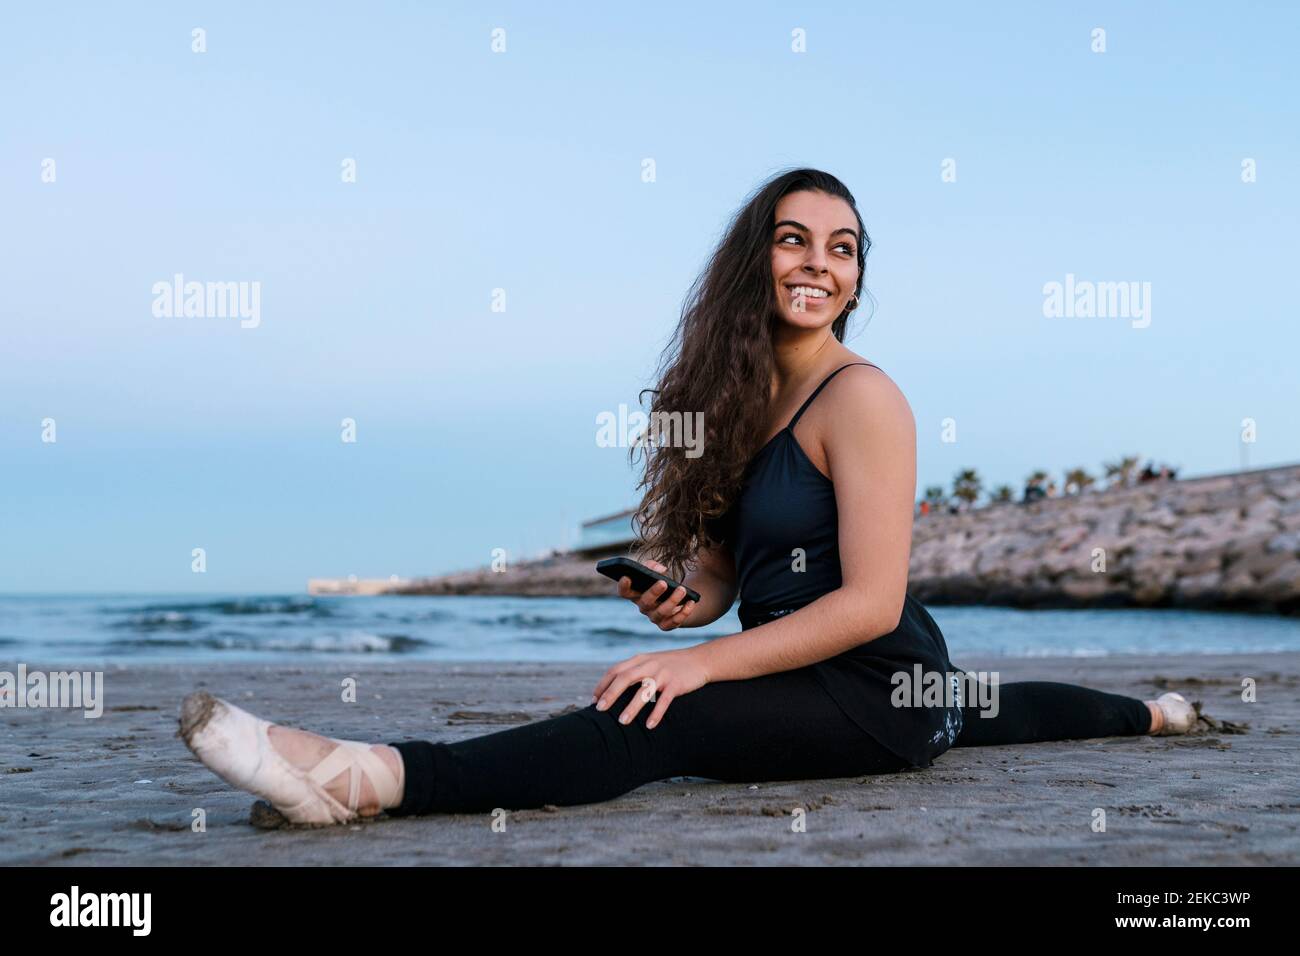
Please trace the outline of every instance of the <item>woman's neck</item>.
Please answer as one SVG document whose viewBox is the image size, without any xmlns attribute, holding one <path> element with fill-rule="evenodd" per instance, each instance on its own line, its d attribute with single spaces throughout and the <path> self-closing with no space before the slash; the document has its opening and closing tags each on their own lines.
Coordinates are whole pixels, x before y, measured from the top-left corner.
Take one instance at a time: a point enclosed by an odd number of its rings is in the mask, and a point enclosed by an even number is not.
<svg viewBox="0 0 1300 956">
<path fill-rule="evenodd" d="M 810 374 L 811 370 L 826 362 L 829 357 L 842 347 L 829 328 L 806 330 L 787 328 L 776 330 L 773 342 L 773 349 L 775 372 L 772 392 L 774 397 L 788 385 L 800 382 Z"/>
</svg>

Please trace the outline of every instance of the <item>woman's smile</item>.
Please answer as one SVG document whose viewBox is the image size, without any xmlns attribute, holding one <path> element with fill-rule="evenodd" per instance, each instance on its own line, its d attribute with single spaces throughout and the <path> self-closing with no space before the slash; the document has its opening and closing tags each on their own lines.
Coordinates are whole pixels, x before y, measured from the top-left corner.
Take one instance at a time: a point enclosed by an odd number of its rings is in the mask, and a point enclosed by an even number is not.
<svg viewBox="0 0 1300 956">
<path fill-rule="evenodd" d="M 792 302 L 798 303 L 801 299 L 805 306 L 821 307 L 829 303 L 833 297 L 833 292 L 819 286 L 801 285 L 787 285 L 786 287 Z"/>
</svg>

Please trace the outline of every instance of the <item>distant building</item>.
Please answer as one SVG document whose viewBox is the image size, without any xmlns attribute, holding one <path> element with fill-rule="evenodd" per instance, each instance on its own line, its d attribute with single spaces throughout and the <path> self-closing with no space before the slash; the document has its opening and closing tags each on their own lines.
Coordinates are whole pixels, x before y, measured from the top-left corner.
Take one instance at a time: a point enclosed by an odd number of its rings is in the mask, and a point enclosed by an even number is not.
<svg viewBox="0 0 1300 956">
<path fill-rule="evenodd" d="M 336 595 L 361 596 L 381 594 L 393 589 L 409 584 L 409 580 L 393 575 L 386 579 L 358 579 L 355 574 L 343 579 L 308 579 L 308 593 L 312 595 Z"/>
<path fill-rule="evenodd" d="M 581 554 L 600 552 L 623 552 L 636 541 L 637 537 L 632 521 L 635 510 L 630 508 L 612 515 L 593 519 L 582 523 L 578 541 L 572 550 L 576 553 Z"/>
</svg>

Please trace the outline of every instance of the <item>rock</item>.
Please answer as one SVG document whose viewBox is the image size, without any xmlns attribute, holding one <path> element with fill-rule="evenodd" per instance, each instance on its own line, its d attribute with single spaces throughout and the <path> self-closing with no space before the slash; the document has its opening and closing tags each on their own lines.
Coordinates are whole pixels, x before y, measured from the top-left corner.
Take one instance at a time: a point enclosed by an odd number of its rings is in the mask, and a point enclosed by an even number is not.
<svg viewBox="0 0 1300 956">
<path fill-rule="evenodd" d="M 1281 506 L 1278 500 L 1270 496 L 1268 497 L 1261 497 L 1251 501 L 1247 507 L 1247 514 L 1250 519 L 1258 521 L 1266 521 L 1270 523 L 1281 514 Z"/>
<path fill-rule="evenodd" d="M 1245 533 L 1241 533 L 1224 542 L 1223 551 L 1226 558 L 1230 561 L 1241 557 L 1245 557 L 1265 549 L 1269 540 L 1274 536 L 1275 532 L 1272 528 Z"/>
<path fill-rule="evenodd" d="M 943 603 L 998 603 L 1023 607 L 1051 606 L 1174 605 L 1300 612 L 1300 464 L 1210 477 L 1157 482 L 1033 502 L 981 507 L 958 514 L 939 512 L 914 518 L 908 588 L 919 600 Z M 595 556 L 556 555 L 537 562 L 515 562 L 502 574 L 485 568 L 425 580 L 403 589 L 403 593 L 610 596 L 614 586 L 594 573 Z M 1104 574 L 1094 571 L 1094 550 L 1104 552 Z"/>
<path fill-rule="evenodd" d="M 1242 572 L 1250 575 L 1257 580 L 1268 577 L 1284 565 L 1296 563 L 1295 557 L 1289 553 L 1260 551 L 1238 557 L 1230 561 L 1227 570 L 1228 574 Z"/>
<path fill-rule="evenodd" d="M 1212 598 L 1219 593 L 1220 586 L 1223 576 L 1221 572 L 1216 570 L 1211 572 L 1181 577 L 1177 580 L 1174 586 L 1174 598 L 1188 602 L 1198 602 Z"/>
<path fill-rule="evenodd" d="M 1090 577 L 1075 577 L 1063 579 L 1058 585 L 1063 593 L 1073 600 L 1083 603 L 1091 603 L 1098 602 L 1109 596 L 1122 593 L 1122 589 L 1116 588 L 1110 580 L 1103 574 L 1095 574 Z"/>
<path fill-rule="evenodd" d="M 1266 542 L 1266 549 L 1270 552 L 1281 552 L 1293 554 L 1300 554 L 1300 531 L 1275 535 Z"/>
<path fill-rule="evenodd" d="M 1231 603 L 1244 602 L 1259 599 L 1259 589 L 1253 577 L 1248 573 L 1239 570 L 1229 573 L 1225 573 L 1220 588 L 1223 599 Z"/>
<path fill-rule="evenodd" d="M 1221 552 L 1213 548 L 1189 548 L 1183 552 L 1183 560 L 1178 568 L 1178 572 L 1181 577 L 1195 577 L 1213 573 L 1217 578 L 1221 569 L 1222 561 Z"/>
<path fill-rule="evenodd" d="M 1177 570 L 1171 565 L 1164 565 L 1147 572 L 1139 578 L 1135 578 L 1135 587 L 1133 593 L 1134 602 L 1139 605 L 1152 605 L 1162 603 L 1170 596 L 1173 586 L 1178 579 Z"/>
<path fill-rule="evenodd" d="M 1280 602 L 1293 601 L 1300 598 L 1300 560 L 1292 559 L 1281 565 L 1259 583 L 1260 594 L 1267 600 Z"/>
<path fill-rule="evenodd" d="M 1144 525 L 1151 527 L 1156 527 L 1166 531 L 1171 531 L 1177 528 L 1181 522 L 1180 517 L 1167 507 L 1160 507 L 1139 515 L 1138 520 Z"/>
</svg>

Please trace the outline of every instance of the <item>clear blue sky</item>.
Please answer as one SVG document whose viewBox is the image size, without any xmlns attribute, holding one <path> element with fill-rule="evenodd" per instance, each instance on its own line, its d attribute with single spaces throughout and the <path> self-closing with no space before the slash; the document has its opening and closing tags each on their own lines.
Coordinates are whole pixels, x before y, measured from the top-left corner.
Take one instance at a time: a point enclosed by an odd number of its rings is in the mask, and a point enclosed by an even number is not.
<svg viewBox="0 0 1300 956">
<path fill-rule="evenodd" d="M 992 485 L 1135 453 L 1181 466 L 1184 477 L 1240 467 L 1240 420 L 1259 423 L 1250 467 L 1300 461 L 1295 275 L 1300 207 L 1299 14 L 1293 4 L 1130 3 L 865 5 L 836 3 L 472 4 L 30 4 L 6 11 L 0 55 L 0 591 L 301 591 L 308 576 L 422 574 L 485 564 L 496 546 L 518 555 L 569 542 L 579 521 L 633 504 L 636 479 L 623 449 L 596 447 L 596 414 L 638 401 L 689 286 L 742 197 L 780 167 L 825 167 L 855 191 L 874 242 L 867 281 L 879 307 L 847 344 L 888 371 L 909 399 L 918 423 L 918 492 L 972 466 Z M 243 330 L 236 319 L 154 317 L 152 285 L 177 273 L 202 281 L 260 281 L 261 325 Z M 1090 280 L 1151 282 L 1151 321 L 1044 318 L 1042 286 L 1070 274 Z M 191 548 L 206 548 L 208 573 L 190 572 Z M 808 53 L 790 52 L 793 29 L 806 29 Z M 357 442 L 340 441 L 341 419 L 357 420 Z M 192 28 L 206 29 L 207 53 L 191 52 Z M 957 419 L 958 442 L 940 441 L 944 418 Z M 1257 161 L 1258 182 L 1240 182 L 1244 158 Z M 341 182 L 343 159 L 357 160 L 357 182 Z M 1106 53 L 1091 52 L 1093 28 L 1106 29 Z M 56 420 L 57 443 L 40 441 L 44 418 Z M 957 182 L 940 181 L 944 159 L 957 160 Z M 656 161 L 657 182 L 641 182 L 643 159 Z M 44 159 L 55 159 L 56 182 L 41 182 Z M 495 288 L 506 289 L 507 311 L 491 310 Z M 506 53 L 491 52 L 496 27 L 505 29 Z"/>
</svg>

